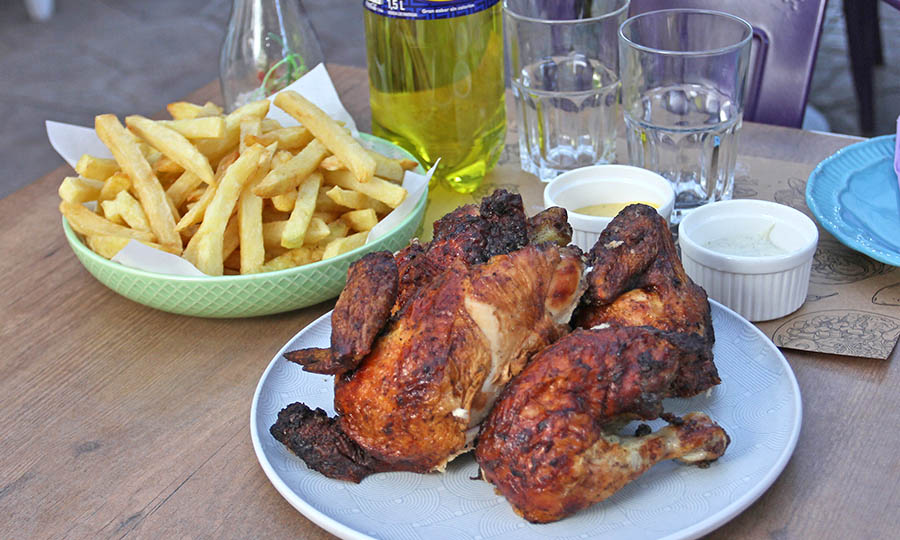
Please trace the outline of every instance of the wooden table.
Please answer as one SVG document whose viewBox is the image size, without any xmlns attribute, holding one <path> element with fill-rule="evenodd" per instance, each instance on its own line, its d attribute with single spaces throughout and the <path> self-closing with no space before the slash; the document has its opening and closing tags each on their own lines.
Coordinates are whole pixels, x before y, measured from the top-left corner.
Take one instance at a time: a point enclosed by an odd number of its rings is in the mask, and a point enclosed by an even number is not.
<svg viewBox="0 0 900 540">
<path fill-rule="evenodd" d="M 285 502 L 268 481 L 255 458 L 249 435 L 249 408 L 255 386 L 271 358 L 292 335 L 334 305 L 330 302 L 288 314 L 243 320 L 211 320 L 172 315 L 136 304 L 108 290 L 85 271 L 66 244 L 58 216 L 56 188 L 69 167 L 62 167 L 0 201 L 0 267 L 3 276 L 0 357 L 0 538 L 120 537 L 136 533 L 144 537 L 330 538 Z M 757 502 L 709 538 L 891 538 L 900 524 L 900 432 L 895 414 L 900 407 L 900 362 L 897 351 L 886 361 L 785 351 L 803 392 L 804 421 L 797 449 L 782 475 Z M 747 123 L 741 144 L 742 153 L 812 166 L 853 139 Z M 329 67 L 347 108 L 368 128 L 368 105 L 365 75 L 361 68 Z M 199 100 L 218 97 L 217 85 L 209 85 L 188 99 Z"/>
</svg>

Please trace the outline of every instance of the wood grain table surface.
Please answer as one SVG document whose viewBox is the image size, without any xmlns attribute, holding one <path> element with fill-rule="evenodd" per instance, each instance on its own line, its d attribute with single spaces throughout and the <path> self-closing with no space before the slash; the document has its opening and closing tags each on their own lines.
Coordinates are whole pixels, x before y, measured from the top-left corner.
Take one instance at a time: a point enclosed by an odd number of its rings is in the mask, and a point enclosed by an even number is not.
<svg viewBox="0 0 900 540">
<path fill-rule="evenodd" d="M 274 354 L 299 330 L 332 307 L 332 302 L 277 316 L 228 320 L 191 318 L 153 310 L 119 296 L 88 275 L 65 242 L 57 207 L 57 186 L 70 169 L 63 166 L 0 201 L 0 272 L 2 276 L 0 348 L 0 538 L 100 538 L 133 536 L 155 538 L 328 538 L 332 537 L 293 509 L 269 483 L 254 455 L 249 432 L 249 410 L 256 384 Z M 900 361 L 896 349 L 887 361 L 785 351 L 802 391 L 804 416 L 797 449 L 781 476 L 759 500 L 730 522 L 710 534 L 709 538 L 894 538 L 900 523 L 900 421 Z M 742 134 L 741 153 L 789 162 L 813 165 L 855 139 L 747 123 Z M 340 95 L 364 131 L 369 128 L 368 91 L 364 69 L 328 66 Z M 189 97 L 193 100 L 218 99 L 218 84 L 210 84 Z"/>
</svg>

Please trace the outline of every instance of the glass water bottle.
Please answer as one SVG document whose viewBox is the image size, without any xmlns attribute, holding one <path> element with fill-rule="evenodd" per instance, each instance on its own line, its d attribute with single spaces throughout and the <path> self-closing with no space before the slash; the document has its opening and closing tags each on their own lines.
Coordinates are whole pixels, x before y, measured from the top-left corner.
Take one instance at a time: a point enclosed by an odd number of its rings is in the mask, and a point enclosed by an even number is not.
<svg viewBox="0 0 900 540">
<path fill-rule="evenodd" d="M 231 14 L 220 56 L 220 76 L 226 111 L 230 111 L 246 103 L 264 98 L 286 87 L 324 59 L 315 34 L 308 22 L 300 0 L 234 0 Z"/>
</svg>

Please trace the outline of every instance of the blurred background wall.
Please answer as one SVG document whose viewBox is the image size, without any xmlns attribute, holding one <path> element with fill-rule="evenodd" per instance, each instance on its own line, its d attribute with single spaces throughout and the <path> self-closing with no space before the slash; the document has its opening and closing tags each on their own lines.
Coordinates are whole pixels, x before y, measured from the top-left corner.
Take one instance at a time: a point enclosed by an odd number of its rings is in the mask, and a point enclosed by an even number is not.
<svg viewBox="0 0 900 540">
<path fill-rule="evenodd" d="M 96 113 L 150 114 L 160 111 L 167 103 L 181 98 L 218 77 L 218 56 L 232 2 L 228 0 L 56 0 L 52 14 L 41 23 L 30 18 L 24 0 L 4 0 L 0 5 L 0 197 L 9 193 L 63 164 L 45 138 L 44 123 L 46 119 L 91 126 Z M 841 0 L 830 0 L 809 102 L 822 113 L 834 133 L 861 134 L 857 118 L 858 108 L 850 70 Z M 361 0 L 302 0 L 328 62 L 365 66 Z M 900 111 L 900 12 L 882 3 L 880 20 L 885 64 L 875 70 L 875 130 L 868 135 L 889 134 Z"/>
</svg>

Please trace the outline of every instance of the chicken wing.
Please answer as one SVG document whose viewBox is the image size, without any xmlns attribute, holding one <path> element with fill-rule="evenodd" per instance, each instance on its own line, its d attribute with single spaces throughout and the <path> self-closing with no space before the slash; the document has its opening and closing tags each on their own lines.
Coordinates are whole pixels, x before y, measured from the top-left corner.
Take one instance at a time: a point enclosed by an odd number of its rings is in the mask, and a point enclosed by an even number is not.
<svg viewBox="0 0 900 540">
<path fill-rule="evenodd" d="M 704 344 L 698 336 L 663 332 L 652 328 L 611 325 L 601 329 L 576 330 L 535 356 L 525 369 L 507 386 L 483 425 L 475 452 L 484 479 L 493 483 L 526 520 L 541 523 L 555 521 L 608 497 L 661 460 L 673 459 L 702 464 L 722 456 L 729 439 L 723 430 L 702 413 L 692 413 L 681 419 L 667 417 L 671 424 L 653 434 L 626 438 L 616 434 L 616 426 L 633 419 L 655 419 L 662 414 L 662 399 L 678 393 L 674 385 L 682 368 Z"/>
</svg>

